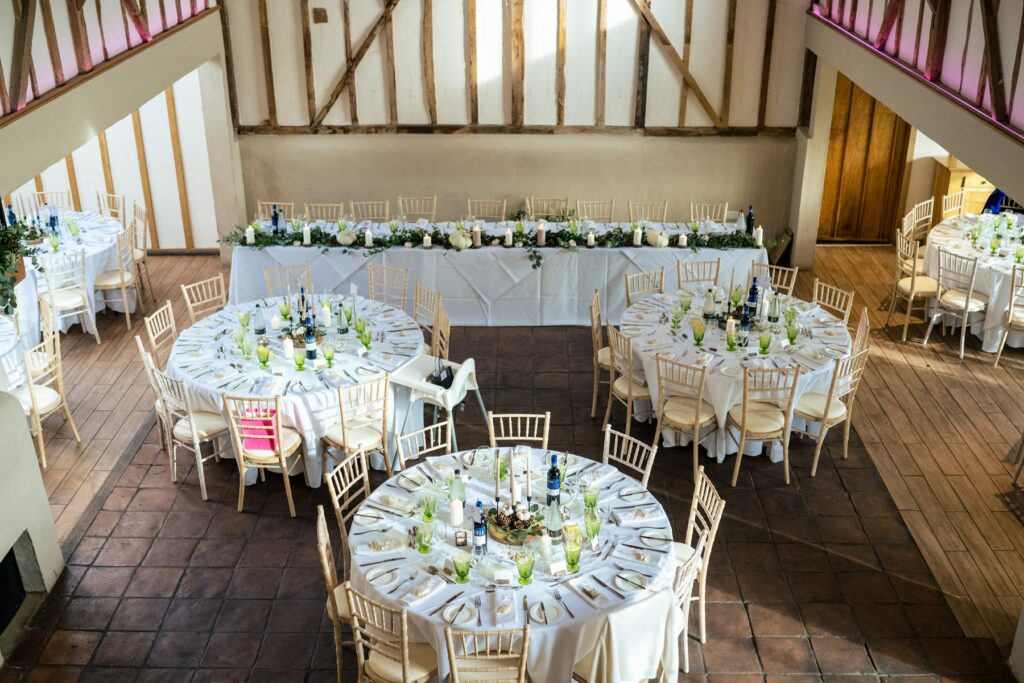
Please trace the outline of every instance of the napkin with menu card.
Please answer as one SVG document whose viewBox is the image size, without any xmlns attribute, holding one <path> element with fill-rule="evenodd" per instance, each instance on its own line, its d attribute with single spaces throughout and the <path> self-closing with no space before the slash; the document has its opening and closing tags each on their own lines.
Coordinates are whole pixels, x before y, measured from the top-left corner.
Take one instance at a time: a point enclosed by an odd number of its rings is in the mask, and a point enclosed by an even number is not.
<svg viewBox="0 0 1024 683">
<path fill-rule="evenodd" d="M 493 598 L 492 607 L 494 619 L 496 625 L 509 624 L 515 624 L 519 621 L 516 592 L 512 590 L 504 589 L 496 589 L 492 594 Z"/>
<path fill-rule="evenodd" d="M 404 539 L 400 539 L 392 535 L 386 535 L 381 538 L 354 546 L 353 553 L 357 555 L 368 555 L 391 552 L 405 547 Z"/>
<path fill-rule="evenodd" d="M 428 575 L 425 579 L 413 586 L 410 590 L 406 592 L 401 601 L 410 606 L 420 603 L 428 599 L 445 585 L 444 581 L 440 577 L 433 575 Z"/>
<path fill-rule="evenodd" d="M 644 507 L 635 507 L 628 509 L 612 510 L 611 515 L 612 519 L 617 525 L 627 527 L 634 526 L 647 525 L 665 520 L 665 515 L 660 506 L 654 505 Z"/>
</svg>

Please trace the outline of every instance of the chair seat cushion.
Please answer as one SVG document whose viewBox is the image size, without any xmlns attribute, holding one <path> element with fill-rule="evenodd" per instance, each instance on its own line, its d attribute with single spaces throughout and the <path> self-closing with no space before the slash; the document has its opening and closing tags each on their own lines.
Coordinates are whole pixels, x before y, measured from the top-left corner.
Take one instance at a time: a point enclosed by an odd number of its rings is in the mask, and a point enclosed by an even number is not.
<svg viewBox="0 0 1024 683">
<path fill-rule="evenodd" d="M 810 392 L 803 395 L 797 402 L 795 410 L 803 415 L 808 416 L 815 420 L 820 420 L 826 417 L 826 406 L 827 394 L 818 392 Z M 847 413 L 847 407 L 843 402 L 837 399 L 833 399 L 827 410 L 827 420 L 841 420 Z"/>
<path fill-rule="evenodd" d="M 776 432 L 784 428 L 785 422 L 785 415 L 783 411 L 772 403 L 752 401 L 748 403 L 748 424 L 745 425 L 747 432 L 760 434 Z M 743 411 L 742 404 L 737 404 L 730 409 L 729 416 L 734 423 L 743 427 Z"/>
<path fill-rule="evenodd" d="M 334 597 L 337 604 L 339 615 L 339 621 L 348 622 L 351 616 L 344 582 L 335 587 L 334 591 Z M 330 611 L 330 605 L 328 602 L 328 611 Z"/>
<path fill-rule="evenodd" d="M 714 409 L 707 401 L 700 401 L 699 407 L 695 397 L 683 396 L 671 396 L 663 408 L 663 419 L 675 424 L 692 425 L 695 421 L 700 424 L 716 417 Z"/>
<path fill-rule="evenodd" d="M 1012 311 L 1011 324 L 1015 326 L 1024 326 L 1024 307 L 1018 307 L 1014 307 Z"/>
<path fill-rule="evenodd" d="M 914 293 L 915 296 L 935 296 L 939 285 L 935 279 L 925 276 L 918 276 L 913 279 Z M 909 295 L 911 290 L 912 278 L 906 277 L 900 280 L 897 284 L 899 291 L 905 295 Z"/>
<path fill-rule="evenodd" d="M 408 643 L 409 667 L 407 671 L 408 677 L 403 679 L 402 664 L 381 655 L 377 651 L 371 652 L 366 664 L 367 669 L 376 677 L 386 681 L 397 683 L 409 683 L 428 680 L 437 669 L 437 656 L 435 651 L 429 644 L 421 643 Z"/>
<path fill-rule="evenodd" d="M 43 413 L 47 413 L 53 410 L 59 406 L 61 402 L 61 398 L 59 393 L 50 387 L 36 384 L 34 388 L 38 412 Z M 30 414 L 32 410 L 32 400 L 28 385 L 25 385 L 11 392 L 20 402 L 26 415 Z"/>
<path fill-rule="evenodd" d="M 630 385 L 627 377 L 623 376 L 619 376 L 614 382 L 613 389 L 616 394 L 624 397 L 630 394 Z M 650 398 L 650 390 L 645 386 L 633 384 L 631 393 L 634 399 L 641 399 Z"/>
<path fill-rule="evenodd" d="M 684 563 L 692 557 L 694 550 L 694 548 L 682 542 L 673 542 L 672 544 L 673 552 L 677 565 Z"/>
<path fill-rule="evenodd" d="M 141 249 L 135 248 L 133 251 L 133 261 L 138 262 L 142 261 L 146 256 L 145 252 Z"/>
<path fill-rule="evenodd" d="M 194 423 L 200 440 L 208 440 L 227 431 L 228 427 L 221 414 L 205 411 L 195 411 L 191 417 Z M 176 439 L 189 442 L 193 439 L 189 419 L 181 419 L 174 425 L 173 432 Z"/>
<path fill-rule="evenodd" d="M 966 293 L 958 290 L 947 290 L 941 295 L 940 302 L 945 306 L 955 309 L 962 310 L 966 307 L 969 312 L 977 312 L 985 309 L 988 302 L 988 297 L 982 293 L 976 292 L 972 293 L 970 301 L 968 302 Z"/>
<path fill-rule="evenodd" d="M 94 286 L 98 289 L 120 288 L 121 284 L 121 271 L 116 270 L 104 271 L 95 277 Z M 129 272 L 123 273 L 125 286 L 130 286 L 135 276 Z"/>
<path fill-rule="evenodd" d="M 611 362 L 610 347 L 603 347 L 598 350 L 597 357 L 599 366 L 604 367 L 611 367 Z"/>
<path fill-rule="evenodd" d="M 381 433 L 379 429 L 368 426 L 357 427 L 353 429 L 349 429 L 347 442 L 342 430 L 342 425 L 338 423 L 327 429 L 324 438 L 333 445 L 341 448 L 354 449 L 371 449 L 382 443 Z"/>
<path fill-rule="evenodd" d="M 86 305 L 86 299 L 82 289 L 76 288 L 65 289 L 52 292 L 49 296 L 51 301 L 51 305 L 59 311 L 82 307 Z"/>
<path fill-rule="evenodd" d="M 301 436 L 297 431 L 289 427 L 280 427 L 281 450 L 286 457 L 294 452 L 301 444 Z M 268 450 L 264 448 L 250 448 L 246 447 L 245 450 L 246 457 L 255 460 L 272 460 L 276 461 L 276 456 L 272 450 Z M 264 438 L 252 439 L 261 445 L 266 444 L 269 440 Z"/>
</svg>

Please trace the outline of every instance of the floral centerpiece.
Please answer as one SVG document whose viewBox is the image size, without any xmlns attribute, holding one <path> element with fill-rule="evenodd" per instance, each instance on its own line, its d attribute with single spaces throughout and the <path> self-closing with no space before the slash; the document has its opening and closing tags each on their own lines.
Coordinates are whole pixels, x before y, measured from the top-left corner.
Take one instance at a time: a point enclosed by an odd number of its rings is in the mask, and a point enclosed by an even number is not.
<svg viewBox="0 0 1024 683">
<path fill-rule="evenodd" d="M 282 332 L 291 337 L 295 348 L 305 348 L 306 327 L 300 323 L 295 325 L 283 328 Z M 314 324 L 314 332 L 318 346 L 328 332 L 327 328 L 321 324 Z"/>
<path fill-rule="evenodd" d="M 544 528 L 543 515 L 539 512 L 532 512 L 522 501 L 517 501 L 514 506 L 505 500 L 498 508 L 492 508 L 486 512 L 488 532 L 491 538 L 508 545 L 521 546 L 529 537 L 542 535 Z"/>
<path fill-rule="evenodd" d="M 7 315 L 12 315 L 17 305 L 15 287 L 25 276 L 24 257 L 30 257 L 33 264 L 37 264 L 36 257 L 37 249 L 28 245 L 33 244 L 32 237 L 37 237 L 37 242 L 42 242 L 42 233 L 36 228 L 17 222 L 0 230 L 0 299 L 0 310 Z"/>
</svg>

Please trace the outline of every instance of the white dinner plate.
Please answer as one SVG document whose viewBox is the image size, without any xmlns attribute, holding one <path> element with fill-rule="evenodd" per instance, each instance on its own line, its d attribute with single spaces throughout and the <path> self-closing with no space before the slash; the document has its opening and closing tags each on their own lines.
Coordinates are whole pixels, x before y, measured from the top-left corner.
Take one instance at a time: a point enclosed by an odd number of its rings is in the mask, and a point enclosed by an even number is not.
<svg viewBox="0 0 1024 683">
<path fill-rule="evenodd" d="M 476 610 L 470 603 L 457 603 L 449 606 L 442 612 L 443 619 L 448 623 L 454 625 L 461 625 L 466 624 L 472 621 L 476 618 Z M 455 622 L 456 616 L 458 620 Z"/>
<path fill-rule="evenodd" d="M 641 542 L 646 546 L 657 549 L 668 546 L 672 541 L 671 536 L 659 531 L 646 531 L 640 538 Z"/>
<path fill-rule="evenodd" d="M 734 365 L 730 366 L 722 367 L 721 374 L 730 377 L 737 378 L 742 377 L 742 368 L 739 366 Z"/>
<path fill-rule="evenodd" d="M 646 589 L 647 583 L 647 578 L 635 571 L 627 570 L 621 572 L 614 577 L 614 583 L 617 588 L 627 593 L 634 593 Z"/>
<path fill-rule="evenodd" d="M 838 359 L 845 357 L 845 354 L 841 351 L 837 349 L 830 347 L 824 347 L 824 353 L 829 356 L 833 358 Z"/>
<path fill-rule="evenodd" d="M 647 494 L 646 490 L 639 486 L 628 486 L 619 491 L 618 497 L 629 502 L 636 502 L 641 501 L 646 498 Z"/>
<path fill-rule="evenodd" d="M 534 623 L 539 624 L 551 624 L 556 623 L 564 617 L 564 611 L 558 603 L 550 600 L 543 600 L 535 603 L 530 607 L 530 616 Z M 540 612 L 542 603 L 544 607 L 544 613 Z"/>
<path fill-rule="evenodd" d="M 833 316 L 829 315 L 822 315 L 815 320 L 821 325 L 831 325 L 836 324 L 836 320 Z"/>
<path fill-rule="evenodd" d="M 390 568 L 377 568 L 373 569 L 367 573 L 367 582 L 378 587 L 392 584 L 397 579 L 399 572 L 398 567 Z"/>
</svg>

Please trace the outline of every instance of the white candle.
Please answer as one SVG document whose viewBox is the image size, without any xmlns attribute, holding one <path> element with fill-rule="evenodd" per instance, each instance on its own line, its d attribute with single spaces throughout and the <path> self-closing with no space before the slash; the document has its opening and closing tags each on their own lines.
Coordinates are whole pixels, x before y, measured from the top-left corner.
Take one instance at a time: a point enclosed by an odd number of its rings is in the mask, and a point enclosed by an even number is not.
<svg viewBox="0 0 1024 683">
<path fill-rule="evenodd" d="M 422 244 L 423 248 L 430 248 L 432 245 L 432 240 L 430 234 L 426 233 L 423 236 Z"/>
<path fill-rule="evenodd" d="M 763 246 L 763 228 L 759 225 L 754 231 L 755 242 L 756 246 L 761 247 Z"/>
<path fill-rule="evenodd" d="M 592 231 L 588 231 L 586 240 L 587 247 L 591 248 L 595 246 L 595 236 L 594 231 L 590 230 Z"/>
<path fill-rule="evenodd" d="M 637 226 L 633 231 L 633 235 L 632 242 L 634 247 L 638 247 L 642 246 L 643 236 L 642 230 Z"/>
<path fill-rule="evenodd" d="M 292 339 L 290 337 L 286 337 L 283 341 L 283 355 L 285 359 L 292 359 L 294 356 L 294 347 Z"/>
<path fill-rule="evenodd" d="M 271 320 L 271 328 L 275 330 L 280 329 L 282 321 L 280 317 L 276 313 Z"/>
<path fill-rule="evenodd" d="M 311 229 L 309 225 L 302 226 L 303 244 L 305 246 L 311 245 Z"/>
<path fill-rule="evenodd" d="M 735 334 L 736 329 L 736 324 L 737 322 L 735 318 L 729 318 L 726 323 L 726 332 Z"/>
<path fill-rule="evenodd" d="M 688 240 L 686 234 L 680 233 L 678 240 L 678 246 L 681 248 L 686 248 L 688 245 Z"/>
<path fill-rule="evenodd" d="M 526 483 L 525 487 L 527 500 L 529 501 L 532 497 L 531 469 L 532 453 L 528 453 L 527 459 L 526 470 Z"/>
<path fill-rule="evenodd" d="M 461 527 L 463 523 L 464 517 L 463 501 L 455 499 L 451 502 L 449 520 L 450 524 L 454 527 Z"/>
<path fill-rule="evenodd" d="M 326 327 L 330 327 L 332 325 L 331 312 L 329 307 L 326 303 L 321 305 L 321 318 L 322 322 Z"/>
<path fill-rule="evenodd" d="M 514 506 L 518 498 L 518 485 L 516 481 L 514 463 L 515 465 L 515 451 L 510 449 L 508 466 L 507 470 L 510 481 L 510 494 L 512 501 L 512 505 Z"/>
<path fill-rule="evenodd" d="M 364 234 L 364 243 L 365 247 L 369 248 L 373 248 L 373 236 L 371 230 L 367 228 Z"/>
<path fill-rule="evenodd" d="M 474 225 L 471 231 L 472 235 L 472 243 L 474 248 L 481 246 L 481 230 L 478 225 Z"/>
<path fill-rule="evenodd" d="M 510 474 L 511 478 L 510 487 L 510 492 L 513 508 L 519 499 L 519 487 L 518 482 L 515 476 Z"/>
<path fill-rule="evenodd" d="M 255 244 L 255 232 L 252 226 L 248 226 L 245 231 L 245 236 L 246 244 L 251 245 Z"/>
<path fill-rule="evenodd" d="M 511 228 L 506 228 L 504 240 L 504 247 L 511 247 L 513 243 L 513 236 Z"/>
<path fill-rule="evenodd" d="M 537 246 L 543 247 L 546 243 L 546 227 L 544 223 L 540 223 L 536 228 L 536 240 Z"/>
</svg>

